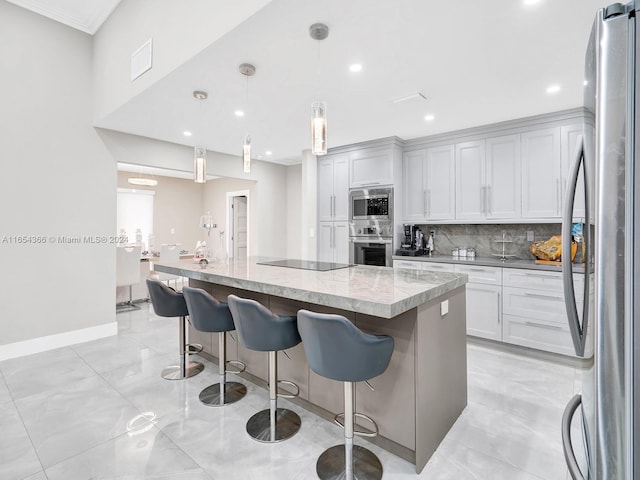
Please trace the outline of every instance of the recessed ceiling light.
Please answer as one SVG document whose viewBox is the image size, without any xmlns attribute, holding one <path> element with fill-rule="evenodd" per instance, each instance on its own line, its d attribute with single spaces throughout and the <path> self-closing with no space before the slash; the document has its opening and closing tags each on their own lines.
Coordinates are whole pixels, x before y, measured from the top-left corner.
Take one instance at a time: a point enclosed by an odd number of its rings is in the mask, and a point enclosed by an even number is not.
<svg viewBox="0 0 640 480">
<path fill-rule="evenodd" d="M 426 120 L 424 121 L 433 121 L 435 118 L 436 117 L 432 114 L 427 114 L 429 115 L 425 115 L 424 119 Z"/>
<path fill-rule="evenodd" d="M 257 157 L 258 159 L 262 159 L 263 158 L 262 155 L 258 155 Z"/>
<path fill-rule="evenodd" d="M 349 68 L 351 72 L 360 72 L 362 69 L 362 65 L 360 64 L 351 64 Z"/>
<path fill-rule="evenodd" d="M 559 92 L 561 88 L 560 85 L 551 85 L 546 89 L 546 93 L 550 94 L 554 94 Z"/>
<path fill-rule="evenodd" d="M 237 110 L 234 112 L 235 116 L 239 117 L 243 117 L 244 115 L 244 111 L 241 110 Z"/>
<path fill-rule="evenodd" d="M 267 151 L 264 153 L 268 156 L 272 155 L 272 152 L 271 151 Z"/>
<path fill-rule="evenodd" d="M 192 136 L 192 132 L 189 131 L 185 131 L 184 130 L 183 135 L 188 137 Z"/>
</svg>

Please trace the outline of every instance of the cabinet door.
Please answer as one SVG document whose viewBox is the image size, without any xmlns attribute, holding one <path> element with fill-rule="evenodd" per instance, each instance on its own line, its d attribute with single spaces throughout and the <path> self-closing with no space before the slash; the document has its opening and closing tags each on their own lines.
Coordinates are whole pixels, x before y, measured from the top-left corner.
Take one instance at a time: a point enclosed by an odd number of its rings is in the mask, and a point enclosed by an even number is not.
<svg viewBox="0 0 640 480">
<path fill-rule="evenodd" d="M 410 222 L 422 221 L 426 219 L 426 195 L 424 183 L 424 169 L 426 154 L 426 150 L 417 150 L 419 151 L 406 152 L 403 156 L 403 217 L 405 221 Z"/>
<path fill-rule="evenodd" d="M 330 221 L 333 219 L 334 199 L 334 158 L 329 156 L 318 159 L 317 168 L 317 176 L 318 180 L 317 195 L 318 221 Z"/>
<path fill-rule="evenodd" d="M 502 314 L 501 301 L 501 286 L 471 283 L 466 284 L 466 310 L 467 334 L 489 339 L 498 340 L 502 340 L 501 321 Z"/>
<path fill-rule="evenodd" d="M 389 185 L 393 184 L 393 151 L 389 148 L 367 148 L 349 153 L 350 169 L 350 181 L 351 187 L 371 186 L 382 185 Z"/>
<path fill-rule="evenodd" d="M 333 173 L 333 184 L 334 206 L 333 219 L 337 221 L 348 221 L 348 206 L 349 184 L 349 162 L 347 153 L 342 155 L 338 155 L 334 160 Z"/>
<path fill-rule="evenodd" d="M 582 124 L 566 126 L 561 128 L 561 152 L 562 174 L 562 205 L 563 211 L 565 205 L 569 171 L 575 155 L 575 151 L 578 137 L 584 133 Z M 573 219 L 585 219 L 584 186 L 584 172 L 581 167 L 579 174 L 574 203 L 574 208 Z"/>
<path fill-rule="evenodd" d="M 335 222 L 334 225 L 333 236 L 334 254 L 333 261 L 337 263 L 349 263 L 349 229 L 348 222 Z"/>
<path fill-rule="evenodd" d="M 428 220 L 450 220 L 455 218 L 455 170 L 454 145 L 449 146 L 429 148 L 426 153 L 426 162 L 424 172 L 425 177 L 424 182 L 426 189 L 426 211 Z"/>
<path fill-rule="evenodd" d="M 560 171 L 561 167 L 560 154 L 560 127 L 529 132 L 521 134 L 522 182 L 522 218 L 557 219 L 561 218 L 561 186 Z"/>
<path fill-rule="evenodd" d="M 333 262 L 334 254 L 334 234 L 333 229 L 334 227 L 333 222 L 320 222 L 318 230 L 318 261 L 325 262 Z"/>
<path fill-rule="evenodd" d="M 464 220 L 477 219 L 483 219 L 485 215 L 485 192 L 484 188 L 485 178 L 485 145 L 484 141 L 474 141 L 458 144 L 455 147 L 456 197 L 455 201 L 456 215 L 456 219 Z"/>
<path fill-rule="evenodd" d="M 520 135 L 510 135 L 486 139 L 486 191 L 486 218 L 491 219 L 516 219 L 521 218 L 521 170 L 520 147 Z"/>
</svg>

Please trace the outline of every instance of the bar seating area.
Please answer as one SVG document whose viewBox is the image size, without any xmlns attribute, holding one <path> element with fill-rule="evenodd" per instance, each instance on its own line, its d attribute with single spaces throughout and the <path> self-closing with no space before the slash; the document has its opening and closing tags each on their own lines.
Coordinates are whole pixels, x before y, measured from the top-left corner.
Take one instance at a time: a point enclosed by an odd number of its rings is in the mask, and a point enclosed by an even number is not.
<svg viewBox="0 0 640 480">
<path fill-rule="evenodd" d="M 290 409 L 278 407 L 278 397 L 295 398 L 300 390 L 294 382 L 278 379 L 277 354 L 304 342 L 303 346 L 312 370 L 327 378 L 344 382 L 345 414 L 336 416 L 336 422 L 344 428 L 345 443 L 327 449 L 318 459 L 316 471 L 320 479 L 377 480 L 382 478 L 383 467 L 377 456 L 368 449 L 353 444 L 353 435 L 374 436 L 378 427 L 371 418 L 355 412 L 355 382 L 366 381 L 383 373 L 388 367 L 394 348 L 393 337 L 385 335 L 378 336 L 365 333 L 343 316 L 299 310 L 297 315 L 276 315 L 259 302 L 231 294 L 227 299 L 228 303 L 223 303 L 201 288 L 184 287 L 182 293 L 176 291 L 157 280 L 147 279 L 153 309 L 158 316 L 180 318 L 180 366 L 163 369 L 162 377 L 171 380 L 186 379 L 203 371 L 204 367 L 200 362 L 189 362 L 189 346 L 185 335 L 187 316 L 193 328 L 201 332 L 218 333 L 219 348 L 218 365 L 219 382 L 205 388 L 199 395 L 199 401 L 208 406 L 225 406 L 241 400 L 248 394 L 245 384 L 226 381 L 227 363 L 238 367 L 232 373 L 243 373 L 245 365 L 238 361 L 228 361 L 226 355 L 226 332 L 237 331 L 238 341 L 250 350 L 267 353 L 268 371 L 269 408 L 257 412 L 248 419 L 245 429 L 250 438 L 262 443 L 276 443 L 292 438 L 301 428 L 301 417 Z M 375 432 L 355 430 L 357 416 L 373 423 Z M 283 384 L 294 389 L 293 393 L 278 387 Z M 344 417 L 341 423 L 337 417 Z"/>
</svg>

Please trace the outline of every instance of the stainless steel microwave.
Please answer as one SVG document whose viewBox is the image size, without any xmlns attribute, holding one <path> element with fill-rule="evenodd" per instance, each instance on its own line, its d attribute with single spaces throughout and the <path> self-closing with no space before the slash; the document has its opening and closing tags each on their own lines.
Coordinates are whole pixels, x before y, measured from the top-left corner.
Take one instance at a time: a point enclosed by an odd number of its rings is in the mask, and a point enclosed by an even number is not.
<svg viewBox="0 0 640 480">
<path fill-rule="evenodd" d="M 354 189 L 350 190 L 349 199 L 349 213 L 350 221 L 367 220 L 376 220 L 393 221 L 393 188 L 373 188 L 371 189 Z"/>
</svg>

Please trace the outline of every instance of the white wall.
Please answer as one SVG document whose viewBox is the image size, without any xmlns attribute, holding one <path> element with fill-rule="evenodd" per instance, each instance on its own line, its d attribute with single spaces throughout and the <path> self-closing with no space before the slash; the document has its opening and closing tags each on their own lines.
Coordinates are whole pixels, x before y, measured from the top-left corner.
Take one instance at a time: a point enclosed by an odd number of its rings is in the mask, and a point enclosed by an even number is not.
<svg viewBox="0 0 640 480">
<path fill-rule="evenodd" d="M 302 164 L 287 167 L 287 194 L 286 198 L 287 214 L 286 218 L 287 244 L 286 256 L 289 258 L 302 259 L 302 242 L 303 244 L 302 229 Z"/>
<path fill-rule="evenodd" d="M 126 0 L 121 2 L 117 8 L 94 36 L 94 77 L 96 92 L 94 108 L 96 122 L 103 118 L 204 49 L 249 17 L 268 4 L 272 0 L 245 0 L 233 2 L 221 0 Z M 153 40 L 153 68 L 134 81 L 130 81 L 130 55 L 151 37 Z"/>
<path fill-rule="evenodd" d="M 9 344 L 86 328 L 115 324 L 115 246 L 107 244 L 57 244 L 50 238 L 59 236 L 110 235 L 116 233 L 116 167 L 92 126 L 92 40 L 90 36 L 4 1 L 0 1 L 0 151 L 2 165 L 0 180 L 0 263 L 2 270 L 0 285 L 0 358 Z M 45 237 L 46 244 L 16 244 L 6 239 L 24 235 Z"/>
</svg>

